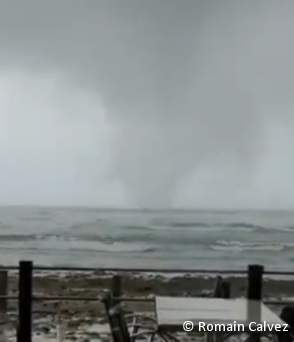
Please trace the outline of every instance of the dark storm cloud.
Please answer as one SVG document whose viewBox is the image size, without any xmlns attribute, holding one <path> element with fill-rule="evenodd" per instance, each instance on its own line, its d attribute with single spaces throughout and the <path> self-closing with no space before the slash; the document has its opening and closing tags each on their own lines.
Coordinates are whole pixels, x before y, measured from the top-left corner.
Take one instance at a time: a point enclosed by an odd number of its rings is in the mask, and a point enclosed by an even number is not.
<svg viewBox="0 0 294 342">
<path fill-rule="evenodd" d="M 284 103 L 292 103 L 294 86 L 293 51 L 294 22 L 292 16 L 294 3 L 284 0 L 279 5 L 272 1 L 234 1 L 156 0 L 142 1 L 137 0 L 37 1 L 28 0 L 24 1 L 3 1 L 0 5 L 0 41 L 3 64 L 22 64 L 34 71 L 61 69 L 71 74 L 72 81 L 96 91 L 102 96 L 108 122 L 117 129 L 116 143 L 112 145 L 113 166 L 114 172 L 133 192 L 142 205 L 170 205 L 178 182 L 205 161 L 227 152 L 246 168 L 246 177 L 250 178 L 264 142 L 264 127 L 272 116 L 277 117 L 277 113 L 267 113 L 265 109 L 273 105 L 283 107 Z M 280 120 L 289 120 L 288 116 L 281 109 Z"/>
</svg>

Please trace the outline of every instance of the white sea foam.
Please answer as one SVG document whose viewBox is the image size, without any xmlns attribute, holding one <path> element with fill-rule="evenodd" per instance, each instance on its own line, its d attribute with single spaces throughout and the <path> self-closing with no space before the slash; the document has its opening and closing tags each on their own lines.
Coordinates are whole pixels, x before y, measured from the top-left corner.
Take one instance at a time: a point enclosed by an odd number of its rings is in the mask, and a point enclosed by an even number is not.
<svg viewBox="0 0 294 342">
<path fill-rule="evenodd" d="M 244 269 L 246 264 L 259 262 L 271 270 L 292 270 L 292 251 L 294 247 L 294 235 L 291 230 L 294 220 L 294 213 L 251 212 L 229 213 L 190 211 L 148 211 L 97 210 L 86 208 L 34 208 L 0 207 L 0 255 L 2 264 L 16 265 L 20 259 L 33 259 L 38 265 L 53 266 L 67 266 L 115 268 L 182 269 Z M 45 213 L 48 220 L 41 222 L 37 219 Z M 290 228 L 286 232 L 285 227 Z"/>
</svg>

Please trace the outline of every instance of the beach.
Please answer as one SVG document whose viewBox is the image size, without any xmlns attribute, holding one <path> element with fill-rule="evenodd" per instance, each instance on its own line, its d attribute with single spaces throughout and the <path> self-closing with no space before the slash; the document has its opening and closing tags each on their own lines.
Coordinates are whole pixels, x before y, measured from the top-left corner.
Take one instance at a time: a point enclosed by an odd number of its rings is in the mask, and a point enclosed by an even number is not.
<svg viewBox="0 0 294 342">
<path fill-rule="evenodd" d="M 99 301 L 99 296 L 111 287 L 112 274 L 97 271 L 84 273 L 42 273 L 34 275 L 33 290 L 35 296 L 57 296 L 87 298 L 98 298 L 94 301 L 80 300 L 76 301 L 66 300 L 62 301 L 58 300 L 50 301 L 35 301 L 33 307 L 34 332 L 36 336 L 42 336 L 52 338 L 56 337 L 56 326 L 61 322 L 66 337 L 71 340 L 95 338 L 105 341 L 109 341 L 109 330 L 104 308 Z M 214 287 L 215 277 L 209 276 L 197 276 L 189 274 L 170 277 L 162 275 L 124 272 L 120 274 L 122 282 L 122 296 L 128 299 L 141 298 L 143 301 L 123 301 L 123 306 L 127 312 L 143 312 L 147 314 L 154 314 L 154 295 L 167 296 L 184 296 L 191 297 L 211 295 L 211 291 Z M 290 299 L 293 295 L 293 284 L 292 280 L 265 279 L 263 291 L 265 299 Z M 247 279 L 243 277 L 227 277 L 231 284 L 231 291 L 232 297 L 239 297 L 246 296 Z M 12 337 L 17 315 L 17 301 L 9 301 L 9 322 L 7 328 Z M 17 275 L 12 273 L 9 277 L 9 295 L 15 295 L 17 291 Z M 272 307 L 278 314 L 281 310 L 281 306 Z"/>
</svg>

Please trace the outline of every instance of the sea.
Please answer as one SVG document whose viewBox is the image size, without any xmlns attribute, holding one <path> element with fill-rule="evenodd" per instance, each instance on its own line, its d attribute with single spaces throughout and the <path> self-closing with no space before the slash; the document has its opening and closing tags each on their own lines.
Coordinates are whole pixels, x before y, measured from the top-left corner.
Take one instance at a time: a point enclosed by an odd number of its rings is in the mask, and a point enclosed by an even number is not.
<svg viewBox="0 0 294 342">
<path fill-rule="evenodd" d="M 294 271 L 294 212 L 270 211 L 214 211 L 192 210 L 127 210 L 83 208 L 17 207 L 0 207 L 0 264 L 10 266 L 18 265 L 19 260 L 33 260 L 35 264 L 47 266 L 71 266 L 103 268 L 178 269 L 202 269 L 213 270 L 218 269 L 246 270 L 248 264 L 257 263 L 263 264 L 269 270 L 277 270 Z"/>
</svg>

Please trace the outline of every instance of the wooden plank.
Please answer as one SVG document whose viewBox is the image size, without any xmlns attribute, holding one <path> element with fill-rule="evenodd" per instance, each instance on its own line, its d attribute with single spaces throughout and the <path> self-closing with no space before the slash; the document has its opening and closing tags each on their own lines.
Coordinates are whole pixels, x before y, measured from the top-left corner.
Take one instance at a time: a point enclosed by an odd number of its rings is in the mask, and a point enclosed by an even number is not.
<svg viewBox="0 0 294 342">
<path fill-rule="evenodd" d="M 163 297 L 155 297 L 156 309 L 156 313 L 159 326 L 178 330 L 182 330 L 182 328 L 184 321 L 191 321 L 195 324 L 199 321 L 214 324 L 218 323 L 229 324 L 235 322 L 248 326 L 253 320 L 247 317 L 247 310 L 248 300 L 244 299 L 232 299 L 210 298 L 185 298 Z M 262 304 L 261 308 L 262 320 L 270 324 L 283 324 L 284 322 L 268 308 Z M 253 301 L 250 306 L 260 305 L 259 303 Z"/>
</svg>

